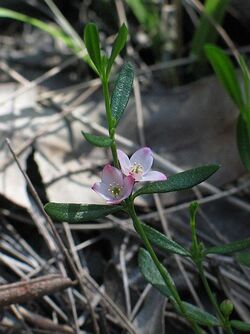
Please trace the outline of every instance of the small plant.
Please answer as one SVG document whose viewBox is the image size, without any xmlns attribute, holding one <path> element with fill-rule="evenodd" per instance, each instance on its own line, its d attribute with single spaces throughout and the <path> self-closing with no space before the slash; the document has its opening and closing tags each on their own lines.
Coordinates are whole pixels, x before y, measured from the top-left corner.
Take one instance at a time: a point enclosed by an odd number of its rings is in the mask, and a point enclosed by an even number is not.
<svg viewBox="0 0 250 334">
<path fill-rule="evenodd" d="M 83 133 L 84 138 L 91 144 L 100 147 L 110 148 L 113 156 L 113 165 L 108 164 L 104 167 L 100 182 L 93 184 L 93 190 L 100 194 L 106 201 L 106 205 L 86 204 L 48 203 L 45 207 L 46 212 L 54 219 L 58 221 L 65 221 L 71 223 L 78 223 L 100 218 L 112 213 L 123 211 L 132 219 L 134 227 L 144 244 L 144 248 L 140 248 L 138 260 L 141 271 L 146 280 L 169 299 L 176 311 L 186 319 L 195 333 L 200 334 L 204 333 L 201 327 L 221 327 L 225 333 L 232 334 L 234 329 L 250 332 L 250 324 L 235 320 L 231 320 L 230 316 L 233 309 L 231 301 L 225 301 L 219 302 L 212 291 L 205 274 L 203 263 L 205 257 L 209 254 L 222 254 L 226 255 L 242 251 L 250 246 L 250 239 L 240 241 L 216 247 L 207 248 L 199 241 L 196 231 L 196 216 L 198 209 L 198 203 L 192 203 L 190 207 L 190 226 L 192 233 L 192 244 L 190 250 L 185 248 L 153 228 L 142 223 L 138 217 L 135 209 L 134 200 L 139 196 L 146 194 L 165 193 L 189 189 L 204 181 L 217 171 L 219 167 L 215 165 L 206 165 L 195 168 L 167 177 L 162 173 L 151 170 L 153 159 L 151 149 L 146 147 L 138 149 L 130 158 L 122 151 L 117 149 L 115 136 L 117 127 L 128 102 L 133 83 L 134 70 L 130 63 L 125 63 L 120 70 L 111 99 L 109 91 L 109 78 L 112 67 L 117 56 L 125 46 L 127 35 L 127 29 L 125 25 L 121 27 L 114 42 L 111 55 L 107 56 L 101 50 L 98 30 L 95 24 L 90 23 L 85 27 L 84 40 L 93 68 L 100 78 L 102 84 L 105 103 L 107 124 L 109 136 L 98 136 L 87 133 Z M 152 245 L 160 247 L 163 251 L 176 254 L 190 259 L 197 269 L 209 299 L 214 308 L 216 315 L 211 314 L 189 303 L 183 301 L 169 272 L 160 261 Z M 247 258 L 240 253 L 241 260 Z"/>
</svg>

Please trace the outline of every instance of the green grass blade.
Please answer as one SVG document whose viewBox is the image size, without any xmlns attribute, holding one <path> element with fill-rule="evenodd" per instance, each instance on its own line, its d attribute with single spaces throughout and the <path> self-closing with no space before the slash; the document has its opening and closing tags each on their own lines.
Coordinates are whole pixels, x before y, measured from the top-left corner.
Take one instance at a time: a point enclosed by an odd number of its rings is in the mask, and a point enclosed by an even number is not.
<svg viewBox="0 0 250 334">
<path fill-rule="evenodd" d="M 213 45 L 205 45 L 205 53 L 215 72 L 218 78 L 221 82 L 228 94 L 229 94 L 236 105 L 241 111 L 244 105 L 244 101 L 241 90 L 238 78 L 237 78 L 235 70 L 233 65 L 230 59 L 222 49 Z"/>
<path fill-rule="evenodd" d="M 205 13 L 203 13 L 200 20 L 197 28 L 194 35 L 192 43 L 192 53 L 196 55 L 200 59 L 202 56 L 204 51 L 203 49 L 205 44 L 210 43 L 215 43 L 217 38 L 217 32 L 209 20 L 207 16 L 210 16 L 216 23 L 221 24 L 223 20 L 226 10 L 229 4 L 229 0 L 206 0 L 204 7 Z"/>
<path fill-rule="evenodd" d="M 40 20 L 14 11 L 9 9 L 3 8 L 1 6 L 0 11 L 0 17 L 3 18 L 9 18 L 28 24 L 38 28 L 48 33 L 56 39 L 58 39 L 64 42 L 67 46 L 75 51 L 80 51 L 80 49 L 75 50 L 75 45 L 70 37 L 66 35 L 60 27 L 50 24 L 46 22 L 46 23 Z"/>
<path fill-rule="evenodd" d="M 238 149 L 242 162 L 245 166 L 246 170 L 250 172 L 250 142 L 249 127 L 247 126 L 247 122 L 244 120 L 242 115 L 239 115 L 237 123 L 237 141 Z"/>
</svg>

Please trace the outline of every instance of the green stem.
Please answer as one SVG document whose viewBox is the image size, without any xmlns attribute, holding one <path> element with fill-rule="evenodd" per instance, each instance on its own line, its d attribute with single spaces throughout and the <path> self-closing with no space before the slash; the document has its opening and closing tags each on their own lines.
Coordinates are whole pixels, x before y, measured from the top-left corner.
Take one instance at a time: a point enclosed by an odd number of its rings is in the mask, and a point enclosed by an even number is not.
<svg viewBox="0 0 250 334">
<path fill-rule="evenodd" d="M 226 319 L 221 311 L 215 296 L 214 295 L 211 289 L 205 274 L 204 268 L 202 262 L 198 263 L 196 263 L 201 279 L 211 303 L 214 307 L 223 326 L 223 327 L 228 334 L 232 334 L 234 333 L 231 327 L 230 322 Z"/>
<path fill-rule="evenodd" d="M 173 284 L 171 279 L 164 269 L 152 247 L 145 233 L 140 221 L 137 216 L 135 211 L 134 206 L 132 203 L 128 203 L 128 210 L 130 215 L 132 219 L 136 230 L 142 239 L 146 248 L 150 255 L 152 259 L 163 279 L 165 283 L 175 300 L 182 314 L 188 321 L 196 334 L 202 334 L 202 331 L 198 325 L 193 321 L 188 318 L 186 314 L 185 306 L 184 306 L 177 290 Z"/>
<path fill-rule="evenodd" d="M 115 167 L 119 168 L 119 163 L 117 155 L 117 151 L 115 139 L 115 130 L 113 122 L 112 115 L 111 107 L 109 89 L 108 80 L 105 76 L 102 80 L 103 92 L 103 94 L 105 102 L 106 116 L 108 124 L 109 135 L 112 140 L 111 149 Z"/>
</svg>

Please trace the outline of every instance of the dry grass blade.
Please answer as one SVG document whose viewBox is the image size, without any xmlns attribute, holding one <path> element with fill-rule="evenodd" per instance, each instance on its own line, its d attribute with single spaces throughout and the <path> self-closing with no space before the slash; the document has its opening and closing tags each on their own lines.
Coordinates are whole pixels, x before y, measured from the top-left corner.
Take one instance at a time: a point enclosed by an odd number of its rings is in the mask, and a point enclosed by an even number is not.
<svg viewBox="0 0 250 334">
<path fill-rule="evenodd" d="M 26 301 L 30 300 L 46 295 L 65 289 L 76 284 L 69 278 L 62 277 L 61 275 L 49 275 L 41 277 L 37 278 L 27 281 L 23 281 L 15 283 L 3 285 L 0 288 L 0 307 L 2 307 L 13 304 L 26 302 Z"/>
<path fill-rule="evenodd" d="M 23 307 L 19 306 L 18 310 L 25 320 L 31 324 L 34 325 L 40 329 L 43 329 L 52 332 L 52 331 L 63 334 L 74 334 L 75 332 L 72 328 L 66 325 L 60 325 L 55 323 L 51 320 L 35 313 L 29 311 Z"/>
</svg>

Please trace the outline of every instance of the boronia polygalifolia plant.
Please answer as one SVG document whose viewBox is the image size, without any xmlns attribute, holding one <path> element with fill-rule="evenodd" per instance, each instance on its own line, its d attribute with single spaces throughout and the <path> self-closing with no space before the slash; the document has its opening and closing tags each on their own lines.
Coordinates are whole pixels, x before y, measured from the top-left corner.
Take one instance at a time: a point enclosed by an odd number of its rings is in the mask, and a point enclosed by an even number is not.
<svg viewBox="0 0 250 334">
<path fill-rule="evenodd" d="M 48 203 L 45 207 L 46 212 L 54 219 L 58 221 L 65 221 L 71 223 L 80 223 L 96 219 L 122 211 L 126 213 L 132 219 L 135 230 L 142 239 L 144 247 L 140 249 L 138 259 L 140 270 L 147 281 L 169 299 L 176 311 L 186 319 L 195 333 L 199 334 L 204 333 L 202 327 L 222 327 L 226 333 L 233 334 L 233 327 L 242 330 L 250 330 L 250 325 L 237 320 L 231 320 L 230 315 L 233 307 L 230 301 L 224 301 L 220 305 L 210 287 L 205 274 L 203 264 L 204 258 L 210 254 L 229 254 L 243 250 L 250 247 L 250 239 L 207 249 L 199 242 L 196 231 L 196 215 L 198 208 L 197 202 L 190 205 L 190 224 L 192 232 L 192 245 L 190 249 L 186 249 L 155 229 L 141 222 L 137 215 L 134 202 L 137 197 L 146 194 L 165 193 L 189 189 L 203 182 L 218 170 L 218 165 L 206 165 L 195 168 L 167 177 L 162 173 L 152 170 L 153 158 L 151 149 L 147 147 L 140 148 L 129 158 L 124 152 L 117 148 L 115 136 L 117 127 L 127 105 L 133 85 L 134 69 L 130 63 L 125 63 L 120 70 L 111 98 L 109 93 L 110 73 L 116 58 L 126 44 L 127 36 L 127 29 L 125 25 L 121 27 L 113 44 L 111 55 L 107 56 L 101 49 L 98 30 L 95 24 L 90 23 L 85 27 L 84 36 L 84 41 L 91 60 L 91 66 L 99 77 L 102 83 L 108 131 L 109 136 L 99 136 L 83 132 L 83 136 L 90 144 L 100 147 L 111 148 L 114 163 L 105 165 L 102 172 L 101 181 L 94 184 L 92 189 L 102 196 L 106 202 L 106 205 L 86 204 Z M 216 315 L 211 314 L 189 303 L 183 301 L 171 276 L 166 267 L 162 264 L 154 250 L 153 244 L 166 252 L 176 254 L 190 259 L 198 270 L 206 292 L 215 310 Z"/>
</svg>

